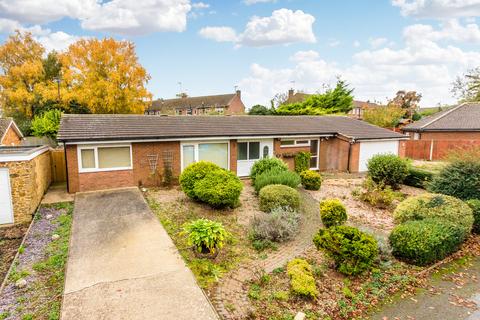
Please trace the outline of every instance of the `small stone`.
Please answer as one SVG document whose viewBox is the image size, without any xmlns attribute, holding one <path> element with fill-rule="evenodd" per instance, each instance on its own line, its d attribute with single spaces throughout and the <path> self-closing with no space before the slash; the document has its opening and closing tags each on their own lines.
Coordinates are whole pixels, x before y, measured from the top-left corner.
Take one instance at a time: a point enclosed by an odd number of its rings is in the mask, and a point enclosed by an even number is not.
<svg viewBox="0 0 480 320">
<path fill-rule="evenodd" d="M 141 191 L 143 192 L 147 192 L 147 188 L 142 188 Z"/>
<path fill-rule="evenodd" d="M 59 239 L 61 237 L 57 234 L 53 234 L 51 237 L 52 241 L 55 241 Z"/>
<path fill-rule="evenodd" d="M 24 279 L 22 278 L 18 280 L 15 283 L 15 287 L 18 288 L 22 288 L 26 286 L 27 285 L 27 281 Z"/>
<path fill-rule="evenodd" d="M 298 312 L 294 318 L 294 320 L 304 320 L 306 315 L 304 315 L 306 314 L 302 312 Z"/>
<path fill-rule="evenodd" d="M 52 214 L 47 214 L 46 217 L 46 219 L 50 220 L 51 218 L 52 220 L 53 216 Z"/>
</svg>

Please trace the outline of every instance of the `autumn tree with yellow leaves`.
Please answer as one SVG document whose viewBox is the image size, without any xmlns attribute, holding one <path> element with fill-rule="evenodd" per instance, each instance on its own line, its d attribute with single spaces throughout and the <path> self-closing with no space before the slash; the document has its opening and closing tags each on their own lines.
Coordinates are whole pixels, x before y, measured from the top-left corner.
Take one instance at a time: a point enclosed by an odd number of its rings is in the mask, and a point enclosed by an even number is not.
<svg viewBox="0 0 480 320">
<path fill-rule="evenodd" d="M 57 109 L 70 113 L 143 113 L 145 107 L 151 100 L 151 95 L 145 87 L 150 77 L 138 61 L 133 43 L 126 41 L 117 41 L 111 38 L 101 39 L 82 39 L 73 44 L 63 53 L 50 52 L 47 56 L 44 47 L 34 39 L 30 33 L 17 31 L 0 47 L 0 104 L 5 115 L 13 117 L 28 134 L 30 122 L 34 116 L 39 116 L 48 110 Z"/>
</svg>

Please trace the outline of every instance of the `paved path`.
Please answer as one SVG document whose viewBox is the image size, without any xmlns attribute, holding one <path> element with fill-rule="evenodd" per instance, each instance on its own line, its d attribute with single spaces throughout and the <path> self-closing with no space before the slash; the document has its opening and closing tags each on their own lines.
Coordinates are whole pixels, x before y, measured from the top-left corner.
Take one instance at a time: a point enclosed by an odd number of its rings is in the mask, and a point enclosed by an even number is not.
<svg viewBox="0 0 480 320">
<path fill-rule="evenodd" d="M 194 319 L 204 320 L 217 319 L 216 313 L 197 284 L 191 271 L 187 268 L 173 243 L 157 219 L 151 212 L 138 189 L 132 188 L 113 191 L 77 194 L 75 204 L 72 234 L 67 270 L 62 315 L 62 320 L 101 319 Z"/>
</svg>

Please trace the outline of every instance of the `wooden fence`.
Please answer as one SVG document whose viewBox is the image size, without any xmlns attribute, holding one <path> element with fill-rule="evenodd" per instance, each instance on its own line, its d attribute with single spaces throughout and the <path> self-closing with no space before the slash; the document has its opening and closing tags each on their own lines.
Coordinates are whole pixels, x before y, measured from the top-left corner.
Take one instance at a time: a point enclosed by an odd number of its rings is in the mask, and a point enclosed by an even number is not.
<svg viewBox="0 0 480 320">
<path fill-rule="evenodd" d="M 53 149 L 55 150 L 51 150 L 52 166 L 52 181 L 55 182 L 65 182 L 66 180 L 66 163 L 65 158 L 64 149 Z"/>
<path fill-rule="evenodd" d="M 447 156 L 449 152 L 457 150 L 466 150 L 475 147 L 480 147 L 480 140 L 407 140 L 406 143 L 405 156 L 412 159 L 419 160 L 431 160 L 429 161 L 442 160 L 446 156 Z"/>
</svg>

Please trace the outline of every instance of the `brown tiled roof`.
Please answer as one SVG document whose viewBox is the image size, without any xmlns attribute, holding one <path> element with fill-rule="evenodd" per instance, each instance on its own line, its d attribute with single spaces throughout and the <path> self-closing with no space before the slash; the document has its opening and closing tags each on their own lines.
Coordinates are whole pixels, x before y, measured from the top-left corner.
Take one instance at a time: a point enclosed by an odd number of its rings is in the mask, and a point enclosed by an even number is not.
<svg viewBox="0 0 480 320">
<path fill-rule="evenodd" d="M 295 103 L 304 101 L 307 98 L 313 94 L 301 93 L 303 92 L 298 92 L 289 97 L 285 102 L 285 104 Z M 355 100 L 353 102 L 354 107 L 359 107 L 363 108 L 368 107 L 376 107 L 380 106 L 378 104 L 366 101 L 367 102 L 363 101 Z"/>
<path fill-rule="evenodd" d="M 420 120 L 408 125 L 403 128 L 404 131 L 480 131 L 480 103 L 465 103 L 453 108 L 442 111 L 430 116 L 423 118 Z"/>
<path fill-rule="evenodd" d="M 178 139 L 208 137 L 272 136 L 305 135 L 333 135 L 340 134 L 353 139 L 402 139 L 403 135 L 371 125 L 365 122 L 342 116 L 197 116 L 193 117 L 183 116 L 162 116 L 128 115 L 73 115 L 67 114 L 62 116 L 59 133 L 56 139 L 63 141 L 126 140 L 159 139 Z"/>
<path fill-rule="evenodd" d="M 214 95 L 206 96 L 189 97 L 170 99 L 159 99 L 152 102 L 152 106 L 148 108 L 148 111 L 155 111 L 166 112 L 180 108 L 187 108 L 210 107 L 224 107 L 229 105 L 230 101 L 237 95 L 233 93 L 231 94 Z"/>
<path fill-rule="evenodd" d="M 9 127 L 12 120 L 11 118 L 0 118 L 0 140 L 3 137 L 6 131 Z"/>
</svg>

